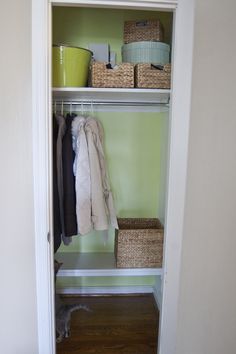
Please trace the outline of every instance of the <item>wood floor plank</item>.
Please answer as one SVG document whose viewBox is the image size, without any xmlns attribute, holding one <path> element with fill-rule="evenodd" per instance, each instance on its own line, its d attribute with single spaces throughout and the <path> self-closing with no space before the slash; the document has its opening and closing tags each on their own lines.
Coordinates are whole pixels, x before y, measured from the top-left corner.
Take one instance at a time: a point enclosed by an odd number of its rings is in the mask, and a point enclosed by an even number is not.
<svg viewBox="0 0 236 354">
<path fill-rule="evenodd" d="M 159 315 L 155 304 L 155 300 L 151 294 L 138 296 L 114 296 L 64 297 L 63 300 L 67 303 L 76 303 L 85 304 L 90 307 L 91 312 L 77 311 L 72 314 L 71 325 L 71 336 L 57 345 L 57 354 L 153 354 L 157 354 L 158 328 Z"/>
</svg>

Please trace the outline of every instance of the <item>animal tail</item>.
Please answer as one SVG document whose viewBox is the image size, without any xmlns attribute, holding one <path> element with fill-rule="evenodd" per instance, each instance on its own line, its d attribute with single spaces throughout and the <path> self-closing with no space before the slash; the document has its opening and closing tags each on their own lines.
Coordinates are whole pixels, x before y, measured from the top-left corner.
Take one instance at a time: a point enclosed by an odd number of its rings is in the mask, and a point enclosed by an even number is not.
<svg viewBox="0 0 236 354">
<path fill-rule="evenodd" d="M 71 313 L 77 310 L 84 310 L 88 312 L 91 312 L 91 309 L 85 305 L 77 304 L 66 304 L 65 307 L 65 309 L 69 311 Z"/>
</svg>

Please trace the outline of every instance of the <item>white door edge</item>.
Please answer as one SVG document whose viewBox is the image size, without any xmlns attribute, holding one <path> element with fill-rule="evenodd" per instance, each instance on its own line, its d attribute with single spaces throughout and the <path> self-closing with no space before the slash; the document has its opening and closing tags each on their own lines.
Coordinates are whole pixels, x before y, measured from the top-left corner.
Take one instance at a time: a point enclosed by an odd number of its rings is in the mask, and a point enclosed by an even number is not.
<svg viewBox="0 0 236 354">
<path fill-rule="evenodd" d="M 49 190 L 50 186 L 49 155 L 49 136 L 50 132 L 49 123 L 49 102 L 50 98 L 49 85 L 49 38 L 50 32 L 49 28 L 51 13 L 47 0 L 32 0 L 32 137 L 33 151 L 34 199 L 35 229 L 35 253 L 36 269 L 37 313 L 38 335 L 38 354 L 55 354 L 54 298 L 53 269 L 53 259 L 52 248 L 49 241 L 51 226 L 50 207 Z"/>
<path fill-rule="evenodd" d="M 178 6 L 175 12 L 174 41 L 173 55 L 174 61 L 172 76 L 172 84 L 170 120 L 170 129 L 169 164 L 167 193 L 165 235 L 165 251 L 164 255 L 162 293 L 162 301 L 160 321 L 159 348 L 158 354 L 174 354 L 176 349 L 178 312 L 179 288 L 181 265 L 182 237 L 183 233 L 184 216 L 187 166 L 188 160 L 188 143 L 191 102 L 192 64 L 193 54 L 193 41 L 195 0 L 179 0 Z"/>
</svg>

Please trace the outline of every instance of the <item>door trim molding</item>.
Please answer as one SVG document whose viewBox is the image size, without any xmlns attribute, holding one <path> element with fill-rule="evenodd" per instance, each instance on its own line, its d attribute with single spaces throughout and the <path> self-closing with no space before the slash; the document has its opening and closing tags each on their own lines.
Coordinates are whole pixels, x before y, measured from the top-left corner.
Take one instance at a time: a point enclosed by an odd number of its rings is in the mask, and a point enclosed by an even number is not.
<svg viewBox="0 0 236 354">
<path fill-rule="evenodd" d="M 175 15 L 175 34 L 174 55 L 175 61 L 173 69 L 172 86 L 172 110 L 170 116 L 170 130 L 171 142 L 169 155 L 168 191 L 166 215 L 164 267 L 164 272 L 162 285 L 161 324 L 161 331 L 159 337 L 159 354 L 174 354 L 177 340 L 178 300 L 181 263 L 181 248 L 183 228 L 188 150 L 188 135 L 191 100 L 191 80 L 194 6 L 195 0 L 179 0 Z M 32 0 L 32 105 L 34 176 L 35 237 L 37 297 L 39 354 L 55 354 L 53 266 L 53 247 L 48 243 L 47 236 L 48 232 L 52 232 L 52 202 L 49 198 L 51 187 L 50 155 L 51 149 L 49 145 L 51 130 L 49 109 L 51 109 L 50 79 L 51 45 L 51 4 L 46 0 Z M 121 7 L 125 8 L 135 4 L 141 8 L 147 7 L 151 4 L 153 8 L 160 9 L 160 4 L 172 3 L 175 1 L 119 1 Z M 92 0 L 78 0 L 77 4 L 99 4 L 108 3 L 108 1 Z M 109 4 L 115 5 L 116 1 L 109 0 Z M 183 76 L 183 62 L 185 67 Z M 165 10 L 169 10 L 168 5 Z"/>
<path fill-rule="evenodd" d="M 169 153 L 169 172 L 168 170 L 166 213 L 164 256 L 163 268 L 162 299 L 159 341 L 159 354 L 172 354 L 176 353 L 177 330 L 178 320 L 179 285 L 180 281 L 183 231 L 185 206 L 185 196 L 187 180 L 188 148 L 189 127 L 191 104 L 192 70 L 193 52 L 194 18 L 195 0 L 179 0 L 178 6 L 174 14 L 174 42 L 172 48 L 172 61 L 174 57 L 174 64 L 172 67 L 172 85 L 170 110 Z M 183 71 L 183 62 L 185 63 L 184 72 Z"/>
<path fill-rule="evenodd" d="M 50 53 L 49 48 L 51 10 L 47 0 L 32 0 L 32 129 L 34 192 L 35 226 L 35 254 L 36 270 L 37 304 L 38 340 L 38 350 L 39 354 L 55 354 L 54 314 L 53 263 L 52 248 L 49 243 L 54 241 L 49 239 L 51 227 L 50 206 L 49 192 L 50 186 L 50 159 L 49 136 L 51 130 L 49 122 L 49 104 L 50 100 L 49 83 L 49 59 Z"/>
</svg>

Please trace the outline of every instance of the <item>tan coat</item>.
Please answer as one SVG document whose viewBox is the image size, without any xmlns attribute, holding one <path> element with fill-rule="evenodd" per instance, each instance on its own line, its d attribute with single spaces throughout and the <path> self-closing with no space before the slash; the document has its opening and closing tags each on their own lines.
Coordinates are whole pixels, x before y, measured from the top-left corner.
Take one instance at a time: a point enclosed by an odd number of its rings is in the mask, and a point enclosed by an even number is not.
<svg viewBox="0 0 236 354">
<path fill-rule="evenodd" d="M 76 208 L 78 227 L 79 233 L 83 235 L 93 230 L 108 230 L 110 225 L 115 228 L 118 228 L 112 195 L 110 188 L 103 147 L 103 131 L 100 122 L 93 118 L 76 117 L 73 122 L 72 125 L 73 144 L 76 155 L 74 167 L 74 171 L 76 178 Z"/>
</svg>

